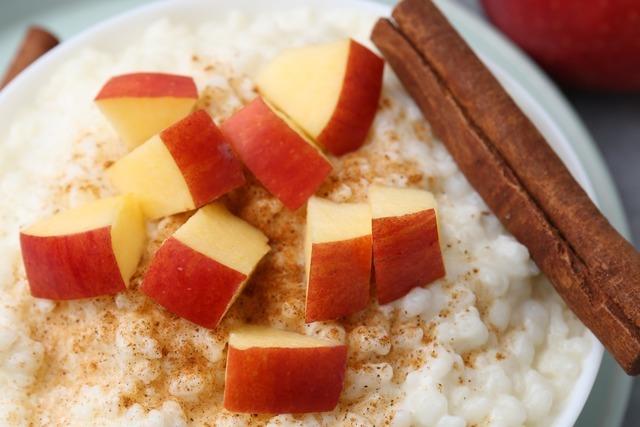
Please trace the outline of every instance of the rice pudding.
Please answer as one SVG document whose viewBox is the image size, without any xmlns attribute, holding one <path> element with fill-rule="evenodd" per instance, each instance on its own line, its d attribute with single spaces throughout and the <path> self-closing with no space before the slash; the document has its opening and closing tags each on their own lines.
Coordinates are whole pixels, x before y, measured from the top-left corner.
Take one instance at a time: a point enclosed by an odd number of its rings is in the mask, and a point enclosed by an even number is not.
<svg viewBox="0 0 640 427">
<path fill-rule="evenodd" d="M 272 250 L 260 264 L 251 281 L 218 328 L 210 331 L 170 314 L 138 291 L 143 275 L 159 245 L 190 217 L 185 213 L 149 223 L 150 243 L 129 289 L 116 296 L 66 302 L 33 299 L 29 293 L 16 236 L 19 229 L 48 214 L 116 193 L 103 171 L 127 152 L 92 101 L 101 84 L 111 75 L 138 70 L 156 70 L 193 76 L 201 94 L 198 104 L 220 122 L 257 96 L 253 76 L 264 63 L 286 47 L 351 37 L 366 45 L 375 17 L 352 9 L 321 13 L 307 8 L 254 16 L 237 13 L 192 28 L 169 20 L 157 21 L 120 53 L 85 50 L 56 70 L 33 102 L 33 109 L 24 112 L 3 137 L 0 247 L 5 260 L 0 267 L 2 301 L 0 308 L 0 420 L 6 425 L 205 425 L 228 426 L 278 425 L 411 426 L 490 426 L 549 425 L 570 394 L 592 342 L 588 331 L 572 314 L 532 262 L 526 249 L 507 233 L 465 179 L 443 146 L 431 135 L 429 127 L 390 70 L 386 68 L 381 104 L 365 146 L 355 152 L 330 159 L 335 169 L 316 194 L 336 202 L 365 202 L 370 183 L 430 190 L 437 198 L 446 277 L 387 305 L 370 304 L 365 310 L 342 321 L 304 323 L 304 208 L 291 212 L 254 180 L 223 198 L 230 210 L 268 235 Z M 230 329 L 245 322 L 269 325 L 349 345 L 346 383 L 337 409 L 322 414 L 264 416 L 236 414 L 222 410 L 226 345 Z"/>
</svg>

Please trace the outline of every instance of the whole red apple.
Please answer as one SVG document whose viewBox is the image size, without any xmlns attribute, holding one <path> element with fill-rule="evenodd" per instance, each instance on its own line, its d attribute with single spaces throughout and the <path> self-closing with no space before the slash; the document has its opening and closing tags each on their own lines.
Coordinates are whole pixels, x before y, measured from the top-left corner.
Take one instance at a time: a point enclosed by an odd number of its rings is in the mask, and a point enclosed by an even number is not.
<svg viewBox="0 0 640 427">
<path fill-rule="evenodd" d="M 604 90 L 633 91 L 640 90 L 640 0 L 481 0 L 490 20 L 516 43 L 533 57 L 540 65 L 561 82 L 570 86 Z"/>
</svg>

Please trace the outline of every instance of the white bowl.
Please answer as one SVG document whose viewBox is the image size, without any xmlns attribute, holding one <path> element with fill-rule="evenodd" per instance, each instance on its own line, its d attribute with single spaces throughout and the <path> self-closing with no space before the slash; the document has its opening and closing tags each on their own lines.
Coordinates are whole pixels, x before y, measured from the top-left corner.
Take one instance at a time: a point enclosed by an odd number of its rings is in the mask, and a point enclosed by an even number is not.
<svg viewBox="0 0 640 427">
<path fill-rule="evenodd" d="M 150 23 L 167 16 L 176 22 L 197 23 L 210 18 L 214 12 L 217 17 L 231 10 L 246 10 L 254 13 L 263 10 L 274 10 L 309 5 L 322 9 L 352 7 L 377 13 L 381 16 L 389 16 L 391 8 L 382 4 L 358 0 L 272 0 L 268 2 L 248 0 L 169 0 L 150 4 L 104 22 L 89 29 L 52 50 L 37 61 L 20 75 L 0 93 L 0 129 L 7 129 L 18 112 L 27 107 L 37 91 L 55 68 L 59 66 L 81 49 L 91 47 L 114 52 Z M 576 137 L 576 133 L 569 134 L 560 125 L 558 121 L 545 110 L 534 94 L 529 92 L 503 67 L 487 58 L 481 47 L 477 52 L 521 107 L 539 128 L 576 178 L 594 200 L 595 192 L 586 172 L 572 146 L 571 136 Z M 603 355 L 603 346 L 592 336 L 592 349 L 584 362 L 581 374 L 563 409 L 553 424 L 557 427 L 573 426 L 581 411 L 593 386 Z M 446 1 L 439 1 L 441 8 L 464 35 L 465 26 L 470 18 L 463 10 Z M 507 54 L 513 60 L 527 63 L 514 49 Z M 535 69 L 526 64 L 529 72 L 535 73 Z M 512 48 L 503 44 L 504 51 Z M 542 84 L 549 86 L 543 78 Z M 553 91 L 550 87 L 545 89 Z"/>
</svg>

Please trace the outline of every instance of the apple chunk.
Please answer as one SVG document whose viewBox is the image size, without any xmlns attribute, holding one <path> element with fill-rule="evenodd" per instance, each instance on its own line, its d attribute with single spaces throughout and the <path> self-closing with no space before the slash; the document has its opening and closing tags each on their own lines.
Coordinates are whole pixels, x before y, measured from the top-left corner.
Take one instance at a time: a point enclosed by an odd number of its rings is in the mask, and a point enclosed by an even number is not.
<svg viewBox="0 0 640 427">
<path fill-rule="evenodd" d="M 266 327 L 254 326 L 245 326 L 234 331 L 230 334 L 227 358 L 224 398 L 223 407 L 229 411 L 248 413 L 300 413 L 329 411 L 335 409 L 343 386 L 346 368 L 347 351 L 346 346 L 299 334 Z"/>
<path fill-rule="evenodd" d="M 207 113 L 201 109 L 176 123 L 134 150 L 107 170 L 107 174 L 116 188 L 125 193 L 133 193 L 137 195 L 147 216 L 153 219 L 197 208 L 244 184 L 245 181 L 241 164 L 234 154 L 220 131 Z"/>
<path fill-rule="evenodd" d="M 339 204 L 312 196 L 307 207 L 307 223 L 305 243 L 307 283 L 306 310 L 306 322 L 335 319 L 352 314 L 365 308 L 369 300 L 372 247 L 372 220 L 370 208 L 367 204 L 348 203 Z"/>
<path fill-rule="evenodd" d="M 357 149 L 363 144 L 376 113 L 381 90 L 384 64 L 383 60 L 365 47 L 351 39 L 347 39 L 329 44 L 315 45 L 286 50 L 270 62 L 259 74 L 256 81 L 260 93 L 288 116 L 321 145 L 333 154 L 340 155 Z"/>
<path fill-rule="evenodd" d="M 33 225 L 20 233 L 20 240 L 25 268 L 32 296 L 57 300 L 68 300 L 114 294 L 126 289 L 130 278 L 135 271 L 143 251 L 146 238 L 145 221 L 137 201 L 131 196 L 103 199 L 63 212 Z"/>
<path fill-rule="evenodd" d="M 214 203 L 200 209 L 168 239 L 163 244 L 155 255 L 145 276 L 141 291 L 171 312 L 204 327 L 215 328 L 241 292 L 259 261 L 269 250 L 268 239 L 264 234 L 247 223 L 229 213 L 223 205 Z"/>
<path fill-rule="evenodd" d="M 412 288 L 425 285 L 446 275 L 440 247 L 436 208 L 436 202 L 432 194 L 424 190 L 392 188 L 373 185 L 369 190 L 369 198 L 373 219 L 373 260 L 378 303 L 385 304 L 406 295 Z"/>
<path fill-rule="evenodd" d="M 260 98 L 256 99 L 236 113 L 222 124 L 222 130 L 243 162 L 259 181 L 289 209 L 294 210 L 304 204 L 320 185 L 331 171 L 332 166 L 325 156 L 309 141 L 300 133 L 290 126 L 286 118 L 281 116 Z"/>
<path fill-rule="evenodd" d="M 198 97 L 196 85 L 191 77 L 159 73 L 133 73 L 113 77 L 102 87 L 95 100 L 100 109 L 114 127 L 129 149 L 133 149 L 157 133 L 189 114 L 196 102 Z"/>
</svg>

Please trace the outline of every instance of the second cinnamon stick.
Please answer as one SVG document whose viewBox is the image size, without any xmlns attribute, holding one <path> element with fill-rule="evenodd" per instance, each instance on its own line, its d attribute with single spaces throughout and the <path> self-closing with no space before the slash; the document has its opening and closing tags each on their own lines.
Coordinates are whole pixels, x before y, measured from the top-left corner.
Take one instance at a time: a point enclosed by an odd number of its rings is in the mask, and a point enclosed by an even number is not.
<svg viewBox="0 0 640 427">
<path fill-rule="evenodd" d="M 0 83 L 0 90 L 28 66 L 45 53 L 57 45 L 60 41 L 52 33 L 38 26 L 32 26 L 27 31 L 16 53 L 2 79 Z"/>
</svg>

